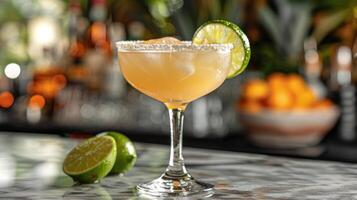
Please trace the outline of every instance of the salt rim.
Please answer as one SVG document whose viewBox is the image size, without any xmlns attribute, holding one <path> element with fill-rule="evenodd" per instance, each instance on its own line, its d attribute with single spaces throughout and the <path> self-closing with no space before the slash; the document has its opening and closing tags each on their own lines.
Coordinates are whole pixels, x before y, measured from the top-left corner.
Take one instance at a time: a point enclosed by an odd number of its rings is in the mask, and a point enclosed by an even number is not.
<svg viewBox="0 0 357 200">
<path fill-rule="evenodd" d="M 145 41 L 140 40 L 136 41 L 122 41 L 116 42 L 116 45 L 119 52 L 138 51 L 153 51 L 157 52 L 168 51 L 175 51 L 173 52 L 180 51 L 227 51 L 233 49 L 233 44 L 202 44 L 200 45 L 194 44 L 193 45 L 191 41 L 181 41 L 180 43 L 168 44 L 164 44 L 160 43 L 152 44 L 145 43 Z"/>
</svg>

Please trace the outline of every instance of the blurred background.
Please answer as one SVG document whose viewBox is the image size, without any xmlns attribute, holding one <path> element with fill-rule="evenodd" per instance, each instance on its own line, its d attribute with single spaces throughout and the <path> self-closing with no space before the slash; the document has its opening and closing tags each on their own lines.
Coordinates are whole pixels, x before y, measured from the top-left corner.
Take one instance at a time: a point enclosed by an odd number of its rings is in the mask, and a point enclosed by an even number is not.
<svg viewBox="0 0 357 200">
<path fill-rule="evenodd" d="M 4 131 L 58 134 L 69 137 L 86 137 L 104 130 L 118 130 L 139 142 L 168 143 L 169 120 L 166 108 L 160 103 L 138 92 L 125 82 L 118 67 L 115 42 L 121 40 L 141 40 L 169 36 L 184 40 L 190 40 L 194 32 L 202 23 L 212 19 L 225 19 L 237 23 L 247 35 L 251 43 L 252 53 L 250 64 L 245 73 L 233 79 L 227 80 L 218 90 L 190 104 L 186 112 L 185 131 L 185 145 L 190 146 L 237 151 L 252 152 L 308 158 L 357 162 L 356 108 L 357 62 L 357 0 L 176 0 L 1 0 L 0 5 L 0 130 Z"/>
</svg>

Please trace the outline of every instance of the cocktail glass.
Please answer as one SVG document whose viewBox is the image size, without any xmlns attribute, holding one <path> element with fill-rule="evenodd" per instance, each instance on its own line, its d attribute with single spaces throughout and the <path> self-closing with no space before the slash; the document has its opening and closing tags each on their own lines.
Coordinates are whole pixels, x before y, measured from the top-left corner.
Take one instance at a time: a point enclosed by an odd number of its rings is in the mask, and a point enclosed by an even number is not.
<svg viewBox="0 0 357 200">
<path fill-rule="evenodd" d="M 166 197 L 169 196 L 190 196 L 194 195 L 205 196 L 211 195 L 213 187 L 212 185 L 195 180 L 186 170 L 182 153 L 182 140 L 184 111 L 189 103 L 211 92 L 220 86 L 226 79 L 231 61 L 231 50 L 234 46 L 230 44 L 213 44 L 195 45 L 190 42 L 184 42 L 169 44 L 165 44 L 159 43 L 151 44 L 140 41 L 121 41 L 116 43 L 118 51 L 119 63 L 123 75 L 128 82 L 135 88 L 141 92 L 165 104 L 169 111 L 171 139 L 170 158 L 168 166 L 163 174 L 158 178 L 148 183 L 137 185 L 138 194 L 143 195 Z"/>
</svg>

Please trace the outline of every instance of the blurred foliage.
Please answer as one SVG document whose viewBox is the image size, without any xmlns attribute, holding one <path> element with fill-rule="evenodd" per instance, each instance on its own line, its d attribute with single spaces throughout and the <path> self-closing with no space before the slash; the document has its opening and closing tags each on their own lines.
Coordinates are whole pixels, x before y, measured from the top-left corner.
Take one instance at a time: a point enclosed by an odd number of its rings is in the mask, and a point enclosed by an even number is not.
<svg viewBox="0 0 357 200">
<path fill-rule="evenodd" d="M 190 40 L 196 28 L 209 19 L 225 19 L 236 23 L 242 27 L 250 38 L 253 52 L 251 66 L 262 70 L 266 73 L 277 71 L 289 72 L 298 70 L 301 65 L 301 57 L 303 50 L 303 43 L 306 38 L 313 37 L 319 42 L 319 46 L 328 46 L 339 39 L 332 35 L 343 25 L 352 21 L 351 13 L 353 8 L 357 6 L 357 0 L 107 0 L 109 11 L 108 21 L 119 21 L 124 25 L 128 39 L 131 39 L 127 29 L 130 24 L 135 21 L 141 22 L 145 28 L 145 32 L 141 39 L 145 39 L 170 35 L 185 40 Z M 26 62 L 27 56 L 20 56 L 20 51 L 16 53 L 5 45 L 10 43 L 2 40 L 3 28 L 13 21 L 19 31 L 18 43 L 26 45 L 26 27 L 28 19 L 36 15 L 49 13 L 43 13 L 41 7 L 45 6 L 43 2 L 47 2 L 47 7 L 50 2 L 55 2 L 60 0 L 0 0 L 0 41 L 3 45 L 0 49 L 0 66 L 14 60 Z M 78 0 L 82 7 L 84 15 L 88 16 L 90 0 Z M 62 4 L 66 5 L 71 0 L 61 0 Z"/>
<path fill-rule="evenodd" d="M 243 12 L 246 1 L 228 0 L 221 1 L 215 0 L 197 0 L 193 1 L 175 0 L 119 0 L 115 1 L 111 0 L 111 7 L 113 19 L 127 24 L 131 21 L 142 21 L 149 32 L 145 39 L 152 37 L 158 37 L 170 35 L 173 35 L 185 40 L 190 40 L 196 28 L 204 22 L 210 19 L 226 19 L 238 23 L 242 23 Z"/>
<path fill-rule="evenodd" d="M 0 2 L 0 42 L 1 46 L 0 51 L 0 69 L 2 73 L 4 66 L 11 62 L 17 62 L 22 63 L 27 62 L 28 58 L 26 50 L 26 45 L 27 39 L 25 17 L 19 8 L 11 1 L 5 0 Z"/>
<path fill-rule="evenodd" d="M 0 68 L 2 68 L 7 64 L 13 62 L 26 65 L 30 60 L 28 53 L 28 23 L 31 18 L 38 16 L 44 16 L 42 15 L 52 16 L 56 18 L 63 17 L 61 12 L 63 11 L 64 1 L 52 0 L 45 0 L 47 1 L 39 0 L 0 0 L 0 46 L 1 44 L 0 53 Z"/>
<path fill-rule="evenodd" d="M 259 14 L 260 20 L 263 26 L 268 32 L 274 41 L 275 47 L 280 54 L 290 60 L 295 60 L 297 57 L 300 50 L 303 45 L 303 41 L 307 34 L 309 27 L 311 23 L 311 15 L 312 5 L 307 1 L 295 1 L 277 0 L 276 3 L 277 10 L 275 13 L 269 5 L 263 6 L 259 9 Z"/>
<path fill-rule="evenodd" d="M 262 61 L 257 63 L 266 74 L 276 71 L 287 72 L 298 72 L 300 66 L 303 49 L 304 40 L 310 37 L 314 38 L 319 43 L 324 42 L 324 39 L 333 31 L 344 23 L 352 23 L 352 14 L 353 8 L 357 6 L 357 0 L 328 0 L 324 1 L 320 0 L 309 1 L 287 0 L 276 0 L 269 4 L 265 4 L 259 8 L 259 12 L 260 22 L 274 43 L 274 46 L 270 45 L 268 41 L 264 41 L 255 48 L 258 53 L 257 57 Z"/>
<path fill-rule="evenodd" d="M 252 65 L 268 74 L 275 71 L 288 72 L 298 72 L 302 62 L 301 58 L 302 56 L 304 40 L 310 37 L 314 38 L 320 43 L 332 43 L 328 40 L 324 39 L 343 24 L 351 21 L 351 9 L 356 6 L 356 0 L 269 0 L 197 0 L 193 1 L 187 0 L 140 0 L 134 1 L 124 0 L 120 0 L 111 2 L 117 5 L 112 7 L 119 8 L 129 4 L 136 8 L 141 7 L 140 12 L 127 12 L 126 16 L 130 16 L 131 19 L 122 16 L 115 18 L 120 21 L 126 18 L 127 21 L 136 20 L 143 22 L 149 31 L 143 39 L 172 35 L 185 40 L 190 40 L 196 28 L 207 20 L 216 19 L 225 19 L 236 23 L 242 27 L 246 32 L 251 40 L 253 53 L 252 60 Z"/>
</svg>

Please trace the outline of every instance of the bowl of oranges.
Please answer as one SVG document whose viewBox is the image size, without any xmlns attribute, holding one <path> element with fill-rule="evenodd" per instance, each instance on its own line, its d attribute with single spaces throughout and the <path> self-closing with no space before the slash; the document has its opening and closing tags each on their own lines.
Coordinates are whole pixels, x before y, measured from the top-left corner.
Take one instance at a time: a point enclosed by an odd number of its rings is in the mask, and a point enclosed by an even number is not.
<svg viewBox="0 0 357 200">
<path fill-rule="evenodd" d="M 259 146 L 273 148 L 293 148 L 317 145 L 327 133 L 334 125 L 339 115 L 339 109 L 329 100 L 325 98 L 318 98 L 310 86 L 306 83 L 302 77 L 296 74 L 291 74 L 273 73 L 265 79 L 251 79 L 245 82 L 242 86 L 242 91 L 239 100 L 237 101 L 236 108 L 238 112 L 239 120 L 247 131 L 247 137 L 255 144 Z"/>
</svg>

